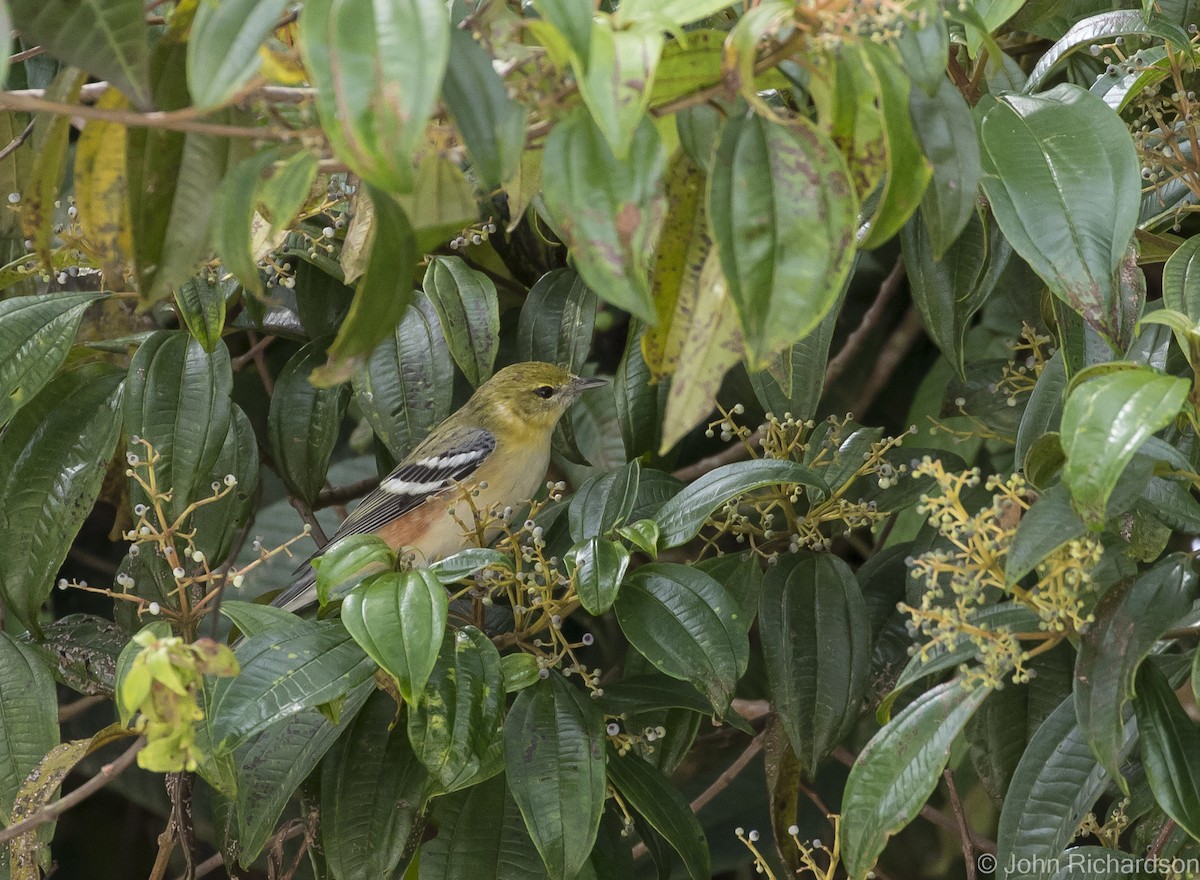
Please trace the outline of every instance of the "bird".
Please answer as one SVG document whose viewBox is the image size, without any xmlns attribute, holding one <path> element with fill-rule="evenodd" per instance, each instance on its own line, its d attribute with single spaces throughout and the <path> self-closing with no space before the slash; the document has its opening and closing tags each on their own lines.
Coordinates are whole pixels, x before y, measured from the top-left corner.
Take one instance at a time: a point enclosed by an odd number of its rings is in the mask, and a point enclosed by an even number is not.
<svg viewBox="0 0 1200 880">
<path fill-rule="evenodd" d="M 480 385 L 465 404 L 432 430 L 344 520 L 329 542 L 295 570 L 299 577 L 271 602 L 289 611 L 299 611 L 316 602 L 315 572 L 309 563 L 349 535 L 374 533 L 395 550 L 414 552 L 419 562 L 431 563 L 473 544 L 475 536 L 463 526 L 473 521 L 472 505 L 481 512 L 494 508 L 504 510 L 534 497 L 542 483 L 549 463 L 552 432 L 567 410 L 585 391 L 607 384 L 604 379 L 579 376 L 551 363 L 531 361 L 506 366 Z"/>
</svg>

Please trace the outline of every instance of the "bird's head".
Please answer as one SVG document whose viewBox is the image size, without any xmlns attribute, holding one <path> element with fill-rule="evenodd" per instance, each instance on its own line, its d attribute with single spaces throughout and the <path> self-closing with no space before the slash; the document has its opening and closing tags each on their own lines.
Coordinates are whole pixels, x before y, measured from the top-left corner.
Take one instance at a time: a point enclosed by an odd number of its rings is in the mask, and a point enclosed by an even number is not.
<svg viewBox="0 0 1200 880">
<path fill-rule="evenodd" d="M 606 380 L 576 376 L 562 368 L 548 363 L 531 361 L 511 365 L 500 370 L 476 390 L 472 400 L 503 416 L 513 420 L 527 429 L 532 428 L 548 429 L 554 426 L 572 403 L 586 390 L 606 384 Z"/>
</svg>

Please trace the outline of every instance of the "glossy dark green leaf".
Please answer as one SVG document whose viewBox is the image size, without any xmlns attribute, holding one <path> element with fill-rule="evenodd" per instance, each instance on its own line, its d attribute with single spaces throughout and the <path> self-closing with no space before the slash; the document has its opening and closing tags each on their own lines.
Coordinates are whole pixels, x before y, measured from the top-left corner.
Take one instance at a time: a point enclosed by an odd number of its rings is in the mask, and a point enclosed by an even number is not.
<svg viewBox="0 0 1200 880">
<path fill-rule="evenodd" d="M 577 274 L 568 269 L 556 269 L 546 274 L 531 288 L 521 310 L 518 328 L 518 356 L 520 360 L 534 360 L 557 364 L 573 372 L 579 371 L 586 361 L 590 350 L 597 306 L 597 298 Z"/>
<path fill-rule="evenodd" d="M 607 770 L 612 783 L 630 808 L 642 816 L 645 821 L 671 845 L 682 859 L 688 874 L 694 880 L 708 880 L 712 875 L 712 866 L 706 837 L 703 828 L 687 802 L 673 783 L 659 770 L 632 753 L 621 756 L 610 745 L 608 753 Z"/>
<path fill-rule="evenodd" d="M 237 534 L 246 524 L 255 506 L 256 493 L 259 481 L 259 456 L 256 436 L 247 414 L 234 404 L 229 429 L 216 461 L 209 474 L 210 490 L 215 483 L 217 490 L 227 489 L 227 477 L 232 474 L 237 482 L 221 500 L 204 505 L 193 512 L 190 522 L 197 532 L 194 542 L 196 549 L 204 553 L 211 567 L 217 561 L 224 561 L 233 548 Z"/>
<path fill-rule="evenodd" d="M 513 558 L 502 551 L 491 548 L 469 547 L 430 563 L 427 568 L 435 574 L 442 583 L 448 585 L 465 581 L 476 573 L 489 568 L 507 571 L 513 570 Z"/>
<path fill-rule="evenodd" d="M 504 655 L 501 658 L 501 667 L 507 693 L 513 693 L 535 684 L 540 678 L 536 659 L 533 655 L 522 652 Z"/>
<path fill-rule="evenodd" d="M 445 631 L 448 609 L 447 592 L 435 575 L 426 570 L 386 573 L 371 578 L 353 590 L 342 603 L 342 621 L 354 638 L 379 666 L 395 679 L 401 695 L 411 707 L 416 704 L 436 663 Z"/>
<path fill-rule="evenodd" d="M 316 589 L 319 601 L 322 606 L 341 599 L 352 589 L 369 577 L 392 570 L 396 562 L 396 553 L 383 539 L 373 533 L 347 535 L 333 544 L 319 557 L 310 562 L 316 570 Z"/>
<path fill-rule="evenodd" d="M 437 313 L 453 359 L 473 386 L 478 386 L 492 374 L 499 345 L 499 309 L 495 286 L 487 276 L 469 267 L 459 257 L 434 257 L 430 262 L 424 278 L 424 290 Z"/>
<path fill-rule="evenodd" d="M 1006 580 L 1008 584 L 1015 584 L 1055 550 L 1067 541 L 1079 538 L 1087 533 L 1087 526 L 1075 511 L 1070 495 L 1063 485 L 1056 485 L 1045 491 L 1022 517 L 1006 560 Z"/>
<path fill-rule="evenodd" d="M 290 489 L 311 505 L 324 485 L 330 457 L 339 435 L 351 391 L 347 385 L 320 388 L 313 387 L 309 380 L 310 373 L 325 361 L 325 341 L 317 340 L 302 347 L 287 363 L 275 381 L 268 417 L 268 438 L 279 474 Z"/>
<path fill-rule="evenodd" d="M 147 68 L 148 54 L 143 0 L 53 0 L 47 3 L 31 0 L 9 0 L 14 25 L 31 45 L 41 45 L 57 59 L 84 69 L 98 78 L 111 82 L 137 105 L 147 108 L 151 105 Z"/>
<path fill-rule="evenodd" d="M 0 633 L 0 725 L 5 733 L 0 739 L 0 820 L 9 824 L 14 800 L 22 783 L 59 740 L 55 687 L 53 679 L 32 648 L 16 641 L 6 633 Z"/>
<path fill-rule="evenodd" d="M 569 565 L 574 565 L 575 588 L 581 604 L 588 613 L 595 615 L 603 614 L 611 608 L 629 563 L 630 552 L 622 545 L 600 537 L 591 537 L 570 552 L 567 558 Z"/>
<path fill-rule="evenodd" d="M 210 476 L 229 431 L 231 413 L 232 371 L 228 351 L 222 343 L 210 354 L 186 332 L 160 331 L 141 344 L 131 363 L 126 384 L 124 416 L 126 433 L 149 442 L 159 458 L 155 468 L 159 488 L 172 491 L 172 499 L 165 507 L 173 520 L 192 502 L 212 494 Z M 146 446 L 129 440 L 128 452 L 145 461 L 147 454 Z M 136 503 L 149 503 L 143 490 L 135 484 L 131 486 L 131 499 Z"/>
<path fill-rule="evenodd" d="M 4 424 L 53 377 L 66 358 L 84 314 L 89 305 L 101 297 L 99 293 L 61 293 L 14 297 L 0 302 L 0 427 Z"/>
<path fill-rule="evenodd" d="M 1082 316 L 1088 325 L 1114 342 L 1120 337 L 1121 315 L 1114 275 L 1125 255 L 1138 216 L 1141 181 L 1138 160 L 1126 125 L 1104 102 L 1076 85 L 1062 84 L 1038 96 L 1006 95 L 987 104 L 979 121 L 984 190 L 1005 237 L 1059 298 Z"/>
<path fill-rule="evenodd" d="M 623 715 L 628 719 L 640 718 L 667 710 L 681 710 L 701 716 L 714 717 L 711 701 L 692 685 L 684 681 L 655 673 L 633 675 L 605 686 L 603 695 L 596 699 L 597 704 L 606 714 Z M 721 721 L 747 734 L 753 734 L 754 730 L 736 711 L 731 708 L 721 717 Z"/>
<path fill-rule="evenodd" d="M 595 840 L 605 798 L 605 762 L 604 725 L 602 716 L 587 694 L 553 671 L 546 679 L 519 692 L 504 723 L 504 752 L 508 786 L 552 880 L 567 880 L 576 876 L 588 858 Z"/>
<path fill-rule="evenodd" d="M 632 512 L 637 499 L 641 473 L 641 467 L 636 458 L 624 467 L 589 478 L 571 499 L 568 511 L 571 536 L 577 542 L 607 533 L 615 527 L 623 524 Z"/>
<path fill-rule="evenodd" d="M 443 91 L 443 96 L 467 147 L 475 173 L 485 188 L 495 188 L 510 180 L 516 171 L 525 142 L 525 124 L 527 113 L 525 107 L 510 98 L 507 88 L 493 67 L 491 57 L 467 30 L 456 28 L 451 31 L 451 50 L 454 60 L 447 68 Z"/>
<path fill-rule="evenodd" d="M 1097 761 L 1077 724 L 1073 701 L 1068 697 L 1042 724 L 1031 739 L 1011 780 L 1001 814 L 997 839 L 997 859 L 1000 865 L 1014 865 L 1014 870 L 1005 872 L 1015 880 L 1040 880 L 1046 860 L 1058 857 L 1075 836 L 1080 823 L 1110 783 L 1108 775 Z M 1125 725 L 1122 757 L 1129 752 L 1136 734 L 1132 716 Z"/>
<path fill-rule="evenodd" d="M 662 414 L 665 408 L 665 396 L 670 383 L 662 380 L 656 385 L 651 383 L 651 373 L 644 358 L 641 341 L 642 333 L 638 322 L 631 322 L 624 353 L 614 378 L 614 395 L 618 421 L 627 458 L 632 460 L 648 453 L 656 454 L 660 446 Z"/>
<path fill-rule="evenodd" d="M 1165 307 L 1180 312 L 1190 318 L 1193 323 L 1200 322 L 1200 237 L 1193 237 L 1186 240 L 1168 259 L 1163 269 L 1162 284 L 1162 299 Z"/>
<path fill-rule="evenodd" d="M 1028 399 L 1017 434 L 1014 456 L 1017 462 L 1024 463 L 1031 448 L 1038 439 L 1050 432 L 1058 432 L 1060 425 L 1064 391 L 1066 387 L 1067 379 L 1062 352 L 1056 352 L 1043 368 Z"/>
<path fill-rule="evenodd" d="M 212 353 L 220 342 L 225 323 L 228 286 L 205 274 L 185 281 L 175 291 L 176 306 L 188 330 L 207 352 Z"/>
<path fill-rule="evenodd" d="M 40 608 L 51 592 L 57 572 L 97 498 L 121 430 L 122 377 L 106 370 L 86 369 L 63 374 L 51 382 L 14 418 L 0 439 L 0 531 L 5 537 L 0 544 L 0 591 L 6 611 L 37 633 Z"/>
<path fill-rule="evenodd" d="M 689 485 L 664 504 L 653 518 L 661 528 L 660 547 L 669 548 L 685 543 L 698 534 L 711 513 L 732 498 L 771 485 L 803 485 L 819 497 L 829 494 L 823 480 L 811 470 L 791 461 L 763 459 L 724 465 L 713 470 Z"/>
<path fill-rule="evenodd" d="M 406 0 L 382 5 L 366 0 L 306 5 L 299 19 L 300 43 L 308 76 L 317 90 L 316 104 L 321 123 L 337 156 L 362 178 L 384 192 L 404 193 L 413 187 L 413 156 L 425 135 L 426 125 L 436 105 L 449 57 L 450 23 L 446 6 L 436 0 Z"/>
<path fill-rule="evenodd" d="M 390 196 L 371 188 L 370 195 L 374 208 L 374 235 L 365 272 L 356 289 L 351 307 L 329 351 L 331 361 L 360 359 L 393 333 L 412 300 L 412 273 L 418 257 L 413 230 L 402 208 Z M 349 377 L 340 370 L 331 370 L 330 381 L 341 381 Z"/>
<path fill-rule="evenodd" d="M 1074 703 L 1080 728 L 1100 763 L 1114 780 L 1128 793 L 1128 785 L 1120 769 L 1122 749 L 1124 745 L 1124 715 L 1127 702 L 1132 695 L 1139 667 L 1165 632 L 1189 611 L 1196 594 L 1196 577 L 1189 558 L 1181 554 L 1171 554 L 1130 584 L 1117 584 L 1105 593 L 1093 612 L 1096 620 L 1082 635 L 1075 665 Z"/>
<path fill-rule="evenodd" d="M 280 155 L 279 147 L 271 147 L 254 154 L 233 167 L 221 182 L 214 195 L 214 246 L 224 266 L 249 292 L 262 296 L 263 283 L 254 254 L 252 232 L 258 193 L 264 172 Z"/>
<path fill-rule="evenodd" d="M 543 159 L 543 190 L 546 207 L 571 249 L 579 272 L 589 287 L 603 299 L 645 321 L 655 321 L 655 313 L 648 277 L 655 243 L 666 212 L 662 178 L 667 158 L 658 133 L 648 118 L 643 118 L 634 134 L 628 158 L 618 161 L 590 115 L 581 107 L 556 124 L 546 141 Z"/>
<path fill-rule="evenodd" d="M 845 736 L 857 718 L 870 664 L 869 625 L 865 604 L 855 575 L 843 561 L 833 555 L 804 553 L 784 557 L 766 572 L 759 612 L 759 630 L 772 701 L 795 753 L 811 778 L 824 757 Z"/>
<path fill-rule="evenodd" d="M 496 880 L 544 880 L 546 873 L 504 776 L 496 776 L 480 784 L 435 800 L 431 823 L 438 831 L 437 836 L 423 845 L 420 852 L 420 880 L 461 880 L 465 878 Z"/>
<path fill-rule="evenodd" d="M 237 786 L 236 797 L 238 860 L 244 867 L 252 864 L 275 831 L 281 815 L 299 785 L 312 773 L 318 762 L 350 724 L 374 688 L 373 683 L 364 683 L 349 693 L 342 708 L 340 721 L 335 723 L 315 709 L 306 709 L 271 725 L 234 752 Z"/>
<path fill-rule="evenodd" d="M 774 355 L 802 338 L 821 321 L 835 303 L 853 261 L 857 205 L 844 160 L 831 142 L 804 118 L 784 127 L 750 112 L 726 123 L 708 185 L 708 207 L 711 226 L 731 295 L 741 320 L 750 368 L 765 369 Z"/>
<path fill-rule="evenodd" d="M 261 63 L 260 46 L 272 31 L 287 5 L 287 0 L 225 0 L 220 3 L 201 3 L 197 6 L 187 45 L 187 78 L 194 105 L 198 108 L 216 107 L 227 102 L 257 73 Z"/>
<path fill-rule="evenodd" d="M 375 691 L 325 758 L 321 773 L 321 838 L 325 858 L 334 879 L 351 880 L 362 877 L 390 878 L 410 850 L 412 832 L 420 826 L 429 788 L 428 773 L 416 757 L 402 726 L 391 728 L 397 705 L 383 691 Z"/>
<path fill-rule="evenodd" d="M 342 697 L 373 674 L 374 665 L 338 621 L 319 621 L 283 630 L 269 630 L 245 640 L 236 651 L 240 669 L 238 677 L 217 679 L 211 686 L 210 727 L 214 746 L 219 752 L 232 750 L 255 734 L 292 715 Z"/>
<path fill-rule="evenodd" d="M 1148 781 L 1156 801 L 1168 815 L 1194 838 L 1200 835 L 1200 731 L 1184 709 L 1166 677 L 1148 662 L 1137 673 L 1137 693 L 1133 701 L 1139 734 L 1139 746 Z"/>
<path fill-rule="evenodd" d="M 1104 521 L 1107 502 L 1122 472 L 1146 439 L 1173 421 L 1185 401 L 1190 383 L 1186 380 L 1161 374 L 1151 369 L 1139 367 L 1101 374 L 1080 383 L 1069 394 L 1062 415 L 1062 442 L 1067 458 L 1062 477 L 1082 518 L 1094 529 Z"/>
<path fill-rule="evenodd" d="M 911 90 L 909 109 L 916 137 L 933 170 L 931 181 L 921 201 L 921 221 L 930 241 L 933 256 L 939 260 L 954 243 L 974 214 L 981 173 L 977 134 L 969 106 L 953 83 L 939 70 L 937 90 L 932 96 L 919 89 Z"/>
<path fill-rule="evenodd" d="M 670 563 L 656 563 L 639 567 L 625 579 L 614 606 L 618 622 L 629 642 L 660 671 L 674 678 L 688 681 L 708 696 L 715 711 L 721 715 L 729 705 L 737 680 L 745 670 L 749 650 L 746 632 L 739 619 L 740 612 L 735 602 L 722 585 L 710 576 L 691 567 Z"/>
<path fill-rule="evenodd" d="M 947 80 L 945 72 L 947 54 L 949 50 L 949 34 L 940 4 L 935 0 L 920 0 L 911 4 L 906 8 L 914 14 L 900 23 L 900 31 L 895 44 L 905 71 L 914 84 L 928 96 L 935 96 Z"/>
<path fill-rule="evenodd" d="M 417 758 L 430 771 L 432 784 L 441 795 L 470 786 L 502 769 L 501 743 L 505 702 L 505 689 L 499 653 L 488 637 L 475 627 L 467 626 L 446 636 L 426 687 L 414 706 L 409 709 L 407 731 Z"/>
<path fill-rule="evenodd" d="M 353 382 L 356 403 L 376 434 L 397 461 L 402 460 L 432 429 L 450 414 L 453 394 L 454 366 L 437 312 L 423 293 L 415 297 L 395 331 L 371 352 L 364 365 L 355 372 Z"/>
<path fill-rule="evenodd" d="M 890 837 L 908 824 L 916 815 L 936 787 L 950 754 L 951 745 L 965 724 L 989 692 L 987 688 L 965 686 L 961 679 L 954 679 L 922 694 L 876 734 L 859 755 L 851 770 L 843 797 L 840 836 L 844 863 L 850 876 L 862 879 L 874 865 Z"/>
</svg>

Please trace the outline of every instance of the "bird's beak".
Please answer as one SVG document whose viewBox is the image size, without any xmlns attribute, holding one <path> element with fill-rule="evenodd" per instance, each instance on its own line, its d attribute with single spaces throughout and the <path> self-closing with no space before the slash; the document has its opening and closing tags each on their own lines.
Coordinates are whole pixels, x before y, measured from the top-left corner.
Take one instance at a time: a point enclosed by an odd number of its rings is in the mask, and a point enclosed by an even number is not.
<svg viewBox="0 0 1200 880">
<path fill-rule="evenodd" d="M 568 384 L 568 391 L 573 398 L 580 396 L 584 391 L 595 388 L 601 387 L 608 384 L 608 380 L 601 378 L 597 378 L 576 376 L 572 376 Z"/>
</svg>

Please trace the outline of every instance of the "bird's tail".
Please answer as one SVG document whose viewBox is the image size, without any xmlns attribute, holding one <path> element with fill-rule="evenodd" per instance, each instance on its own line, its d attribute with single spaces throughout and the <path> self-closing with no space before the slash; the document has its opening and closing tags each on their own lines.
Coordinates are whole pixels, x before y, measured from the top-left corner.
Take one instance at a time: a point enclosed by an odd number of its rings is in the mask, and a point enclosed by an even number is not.
<svg viewBox="0 0 1200 880">
<path fill-rule="evenodd" d="M 316 572 L 311 566 L 306 564 L 303 572 L 295 581 L 272 600 L 271 604 L 289 611 L 296 612 L 316 603 L 317 595 L 315 584 L 316 580 Z"/>
</svg>

